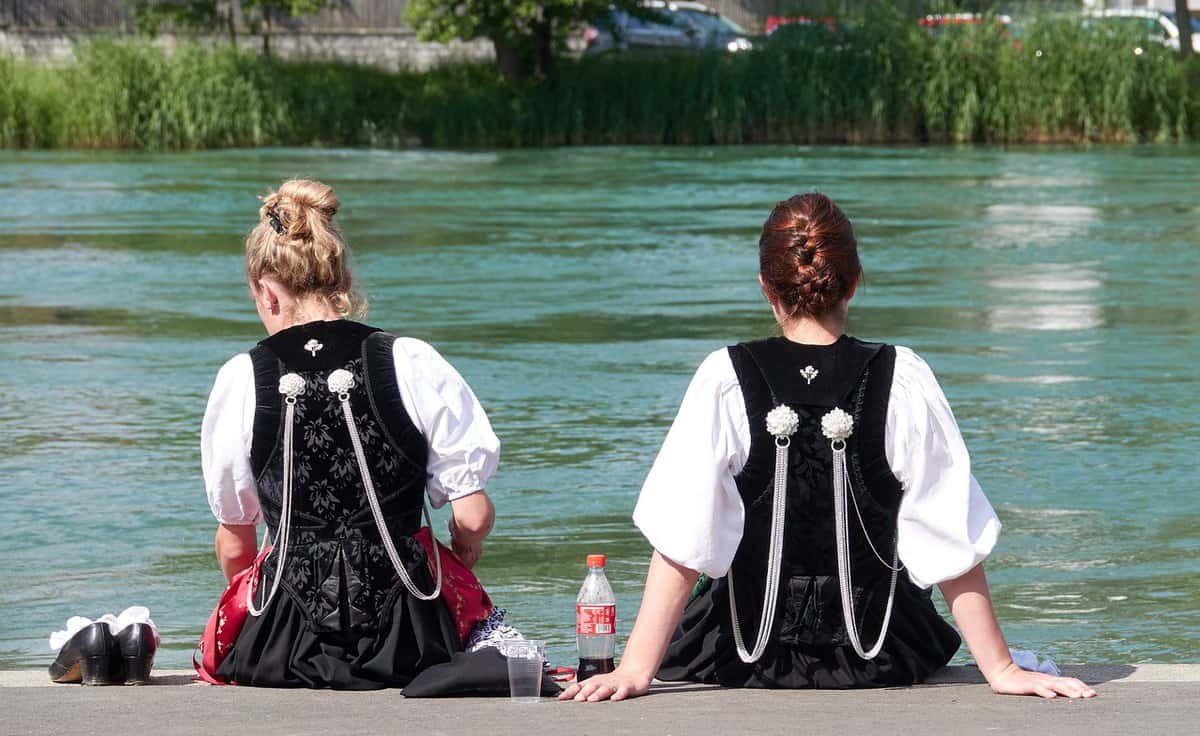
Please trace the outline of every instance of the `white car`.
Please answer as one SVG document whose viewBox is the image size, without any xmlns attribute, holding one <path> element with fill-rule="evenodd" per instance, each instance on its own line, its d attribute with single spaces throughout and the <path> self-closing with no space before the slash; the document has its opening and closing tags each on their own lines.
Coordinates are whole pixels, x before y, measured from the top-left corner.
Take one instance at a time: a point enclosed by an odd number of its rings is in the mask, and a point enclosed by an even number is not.
<svg viewBox="0 0 1200 736">
<path fill-rule="evenodd" d="M 1135 28 L 1167 47 L 1177 51 L 1181 48 L 1179 29 L 1174 14 L 1146 8 L 1113 8 L 1085 13 L 1085 21 L 1094 20 L 1106 25 L 1111 24 L 1118 27 Z M 1193 50 L 1200 55 L 1200 19 L 1193 15 L 1191 37 Z"/>
</svg>

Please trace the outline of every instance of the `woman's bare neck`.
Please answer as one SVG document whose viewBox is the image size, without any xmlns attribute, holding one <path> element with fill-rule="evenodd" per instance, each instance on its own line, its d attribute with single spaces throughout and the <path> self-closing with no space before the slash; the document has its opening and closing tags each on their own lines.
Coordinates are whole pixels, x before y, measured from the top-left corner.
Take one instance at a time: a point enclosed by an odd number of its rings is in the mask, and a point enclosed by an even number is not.
<svg viewBox="0 0 1200 736">
<path fill-rule="evenodd" d="M 793 342 L 812 345 L 829 345 L 835 343 L 845 332 L 845 319 L 832 314 L 821 317 L 803 317 L 787 320 L 780 323 L 784 337 Z"/>
<path fill-rule="evenodd" d="M 302 299 L 296 301 L 291 309 L 287 310 L 288 317 L 284 323 L 279 326 L 279 331 L 300 325 L 318 321 L 332 321 L 344 318 L 323 299 Z"/>
</svg>

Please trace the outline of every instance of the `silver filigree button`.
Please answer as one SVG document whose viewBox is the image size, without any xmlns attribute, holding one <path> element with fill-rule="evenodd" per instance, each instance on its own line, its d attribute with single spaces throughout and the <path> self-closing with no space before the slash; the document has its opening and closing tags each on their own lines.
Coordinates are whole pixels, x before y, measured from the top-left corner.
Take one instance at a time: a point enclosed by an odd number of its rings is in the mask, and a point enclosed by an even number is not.
<svg viewBox="0 0 1200 736">
<path fill-rule="evenodd" d="M 355 380 L 353 374 L 344 369 L 337 369 L 330 374 L 327 380 L 327 384 L 331 393 L 341 396 L 346 395 L 355 386 Z"/>
<path fill-rule="evenodd" d="M 811 365 L 808 365 L 799 372 L 801 376 L 806 379 L 807 384 L 811 384 L 813 380 L 817 377 L 819 371 Z"/>
<path fill-rule="evenodd" d="M 295 404 L 298 396 L 304 393 L 306 388 L 306 383 L 302 376 L 295 373 L 288 373 L 281 376 L 278 383 L 278 391 L 285 396 L 285 401 L 289 404 Z"/>
</svg>

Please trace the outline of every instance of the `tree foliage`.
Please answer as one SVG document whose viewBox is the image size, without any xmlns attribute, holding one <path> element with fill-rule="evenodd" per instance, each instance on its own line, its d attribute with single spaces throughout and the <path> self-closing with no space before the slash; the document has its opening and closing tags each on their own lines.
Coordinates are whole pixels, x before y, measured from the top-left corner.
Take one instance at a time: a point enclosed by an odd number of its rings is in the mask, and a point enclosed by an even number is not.
<svg viewBox="0 0 1200 736">
<path fill-rule="evenodd" d="M 176 30 L 197 31 L 211 31 L 223 25 L 228 28 L 232 42 L 236 45 L 236 26 L 248 14 L 257 15 L 257 24 L 262 35 L 264 53 L 270 55 L 269 40 L 274 20 L 285 17 L 297 17 L 314 14 L 337 0 L 240 0 L 240 4 L 233 0 L 128 0 L 135 24 L 141 34 L 155 35 L 163 24 Z M 234 17 L 239 12 L 243 17 Z"/>
<path fill-rule="evenodd" d="M 552 75 L 555 58 L 564 52 L 569 34 L 577 30 L 582 23 L 601 17 L 611 9 L 636 9 L 637 0 L 410 0 L 407 9 L 407 19 L 423 40 L 445 42 L 456 39 L 467 40 L 486 38 L 494 43 L 498 68 L 510 79 L 521 79 L 532 76 L 547 77 Z"/>
<path fill-rule="evenodd" d="M 242 0 L 243 12 L 256 9 L 259 13 L 262 42 L 264 55 L 270 56 L 270 37 L 272 33 L 272 24 L 275 19 L 288 16 L 294 17 L 315 14 L 334 0 Z"/>
<path fill-rule="evenodd" d="M 331 4 L 334 0 L 242 0 L 241 4 L 244 11 L 256 8 L 267 15 L 297 17 L 314 14 Z"/>
<path fill-rule="evenodd" d="M 192 31 L 209 31 L 215 29 L 220 22 L 217 0 L 131 0 L 127 4 L 135 26 L 139 32 L 153 37 L 164 24 L 171 28 Z"/>
</svg>

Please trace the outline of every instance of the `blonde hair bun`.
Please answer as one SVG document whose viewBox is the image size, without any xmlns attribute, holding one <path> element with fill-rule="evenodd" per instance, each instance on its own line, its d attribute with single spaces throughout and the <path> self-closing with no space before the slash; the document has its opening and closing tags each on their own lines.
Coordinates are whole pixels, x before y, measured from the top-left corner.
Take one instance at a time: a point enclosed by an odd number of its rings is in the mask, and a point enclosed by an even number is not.
<svg viewBox="0 0 1200 736">
<path fill-rule="evenodd" d="M 270 224 L 271 216 L 275 215 L 285 229 L 284 236 L 291 240 L 310 241 L 334 229 L 332 221 L 340 206 L 340 202 L 331 187 L 320 182 L 309 180 L 294 179 L 283 182 L 278 191 L 268 193 L 262 198 L 263 204 L 260 210 L 260 218 L 263 223 Z"/>
<path fill-rule="evenodd" d="M 277 191 L 270 191 L 260 198 L 259 222 L 246 239 L 246 264 L 248 276 L 253 283 L 266 274 L 271 274 L 298 296 L 316 294 L 328 299 L 342 316 L 365 314 L 365 300 L 352 289 L 352 276 L 349 266 L 349 249 L 333 219 L 340 207 L 340 202 L 332 187 L 314 180 L 294 179 L 283 182 Z"/>
</svg>

